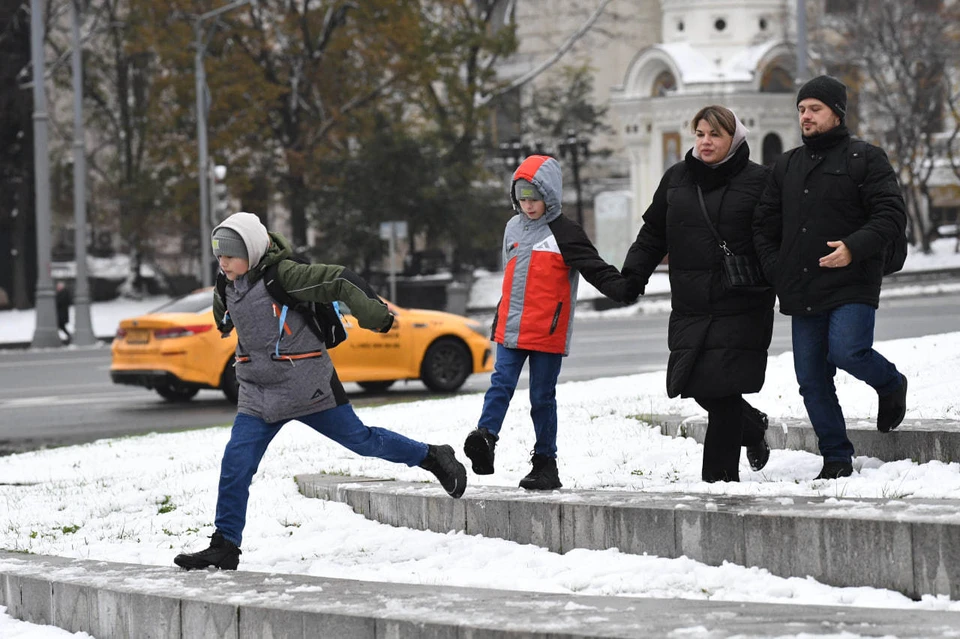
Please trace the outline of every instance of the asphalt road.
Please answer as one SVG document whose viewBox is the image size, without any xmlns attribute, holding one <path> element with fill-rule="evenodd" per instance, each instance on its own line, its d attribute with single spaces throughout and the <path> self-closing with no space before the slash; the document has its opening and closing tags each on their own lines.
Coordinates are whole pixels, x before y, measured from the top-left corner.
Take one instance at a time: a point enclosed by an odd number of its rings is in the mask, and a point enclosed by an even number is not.
<svg viewBox="0 0 960 639">
<path fill-rule="evenodd" d="M 0 351 L 0 454 L 54 445 L 80 443 L 108 437 L 206 427 L 231 423 L 235 410 L 218 391 L 202 391 L 192 401 L 182 404 L 169 404 L 154 393 L 142 389 L 113 385 L 109 378 L 110 353 L 108 345 L 87 349 L 34 351 L 14 350 Z M 662 370 L 667 360 L 666 336 L 668 315 L 664 313 L 618 318 L 578 318 L 571 354 L 564 363 L 560 381 L 573 381 Z M 960 329 L 960 293 L 931 297 L 896 298 L 883 301 L 877 320 L 876 335 L 877 341 L 956 331 Z M 356 406 L 422 399 L 432 396 L 420 382 L 400 383 L 384 393 L 368 395 L 352 384 L 345 385 Z M 791 350 L 789 320 L 778 314 L 770 354 Z M 488 385 L 489 375 L 473 375 L 460 392 L 483 392 Z M 526 372 L 519 383 L 526 387 Z"/>
</svg>

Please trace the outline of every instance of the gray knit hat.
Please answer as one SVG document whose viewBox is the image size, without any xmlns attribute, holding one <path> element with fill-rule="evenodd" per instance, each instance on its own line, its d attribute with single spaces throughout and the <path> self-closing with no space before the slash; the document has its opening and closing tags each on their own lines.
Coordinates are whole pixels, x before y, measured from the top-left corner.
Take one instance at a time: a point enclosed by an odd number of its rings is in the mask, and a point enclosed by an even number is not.
<svg viewBox="0 0 960 639">
<path fill-rule="evenodd" d="M 542 194 L 537 187 L 527 180 L 521 178 L 516 180 L 514 188 L 514 193 L 517 200 L 525 199 L 542 201 L 544 198 Z"/>
<path fill-rule="evenodd" d="M 249 259 L 247 247 L 243 239 L 239 233 L 231 228 L 220 226 L 212 232 L 212 243 L 213 253 L 215 257 L 225 256 L 245 259 Z"/>
</svg>

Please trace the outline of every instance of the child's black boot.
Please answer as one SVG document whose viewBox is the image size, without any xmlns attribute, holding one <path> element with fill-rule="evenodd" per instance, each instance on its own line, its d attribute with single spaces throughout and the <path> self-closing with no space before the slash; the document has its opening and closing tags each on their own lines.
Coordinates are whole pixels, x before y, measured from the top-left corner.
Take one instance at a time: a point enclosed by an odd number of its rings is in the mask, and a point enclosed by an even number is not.
<svg viewBox="0 0 960 639">
<path fill-rule="evenodd" d="M 211 537 L 210 545 L 207 549 L 194 553 L 176 555 L 174 560 L 175 564 L 188 570 L 203 569 L 210 567 L 226 570 L 237 570 L 241 551 L 239 547 L 224 538 L 220 532 L 216 530 Z"/>
<path fill-rule="evenodd" d="M 496 444 L 498 440 L 498 436 L 491 433 L 486 428 L 477 428 L 469 433 L 464 443 L 464 452 L 471 461 L 473 472 L 479 475 L 489 475 L 494 473 L 494 461 Z"/>
<path fill-rule="evenodd" d="M 531 457 L 532 469 L 530 473 L 520 481 L 519 487 L 529 490 L 552 490 L 562 488 L 559 478 L 556 458 L 535 454 Z"/>
</svg>

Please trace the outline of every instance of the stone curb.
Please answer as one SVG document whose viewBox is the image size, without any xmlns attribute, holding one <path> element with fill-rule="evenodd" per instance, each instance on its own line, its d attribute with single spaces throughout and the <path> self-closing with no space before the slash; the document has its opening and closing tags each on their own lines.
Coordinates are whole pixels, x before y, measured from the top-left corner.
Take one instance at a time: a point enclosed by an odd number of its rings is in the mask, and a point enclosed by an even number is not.
<svg viewBox="0 0 960 639">
<path fill-rule="evenodd" d="M 352 581 L 309 576 L 245 572 L 186 572 L 171 568 L 16 554 L 0 552 L 0 602 L 11 616 L 33 623 L 57 626 L 71 632 L 86 632 L 100 639 L 216 637 L 234 639 L 281 637 L 292 639 L 600 639 L 678 636 L 741 637 L 769 637 L 789 628 L 791 635 L 854 632 L 855 636 L 950 637 L 960 625 L 960 613 L 919 610 L 889 610 L 864 608 L 619 597 L 604 597 Z"/>
<path fill-rule="evenodd" d="M 948 463 L 960 460 L 960 421 L 940 419 L 907 420 L 891 433 L 881 433 L 876 430 L 875 420 L 847 420 L 847 432 L 856 454 L 877 458 L 883 461 L 912 460 L 918 463 L 937 461 Z M 774 449 L 799 450 L 819 454 L 816 434 L 808 421 L 794 418 L 778 418 L 772 420 L 767 431 L 767 444 Z M 660 428 L 663 435 L 689 437 L 702 444 L 704 440 L 707 426 L 706 417 L 686 417 L 675 415 L 654 415 L 647 418 L 650 423 Z"/>
<path fill-rule="evenodd" d="M 947 595 L 960 600 L 960 500 L 897 500 L 796 497 L 760 497 L 566 490 L 535 494 L 515 488 L 471 487 L 461 500 L 451 500 L 438 486 L 321 475 L 297 476 L 300 492 L 306 496 L 345 503 L 358 513 L 385 524 L 443 533 L 456 531 L 532 544 L 560 553 L 576 549 L 617 549 L 625 553 L 673 558 L 684 556 L 714 566 L 727 562 L 759 567 L 782 577 L 809 577 L 833 586 L 865 586 L 895 590 L 917 600 L 923 595 Z"/>
</svg>

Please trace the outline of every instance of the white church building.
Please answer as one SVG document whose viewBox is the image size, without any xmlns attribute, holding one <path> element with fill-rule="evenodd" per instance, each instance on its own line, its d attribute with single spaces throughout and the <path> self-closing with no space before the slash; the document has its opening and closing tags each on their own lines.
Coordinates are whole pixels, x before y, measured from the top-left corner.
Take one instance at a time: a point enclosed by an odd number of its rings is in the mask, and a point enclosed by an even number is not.
<svg viewBox="0 0 960 639">
<path fill-rule="evenodd" d="M 602 254 L 623 257 L 642 223 L 642 217 L 667 167 L 681 160 L 694 143 L 690 119 L 703 105 L 720 104 L 733 110 L 750 131 L 747 137 L 753 161 L 768 164 L 784 151 L 800 143 L 795 104 L 795 3 L 789 0 L 662 0 L 662 42 L 639 51 L 628 67 L 622 85 L 612 90 L 610 103 L 629 162 L 630 191 L 599 194 L 595 203 L 597 242 Z"/>
</svg>

